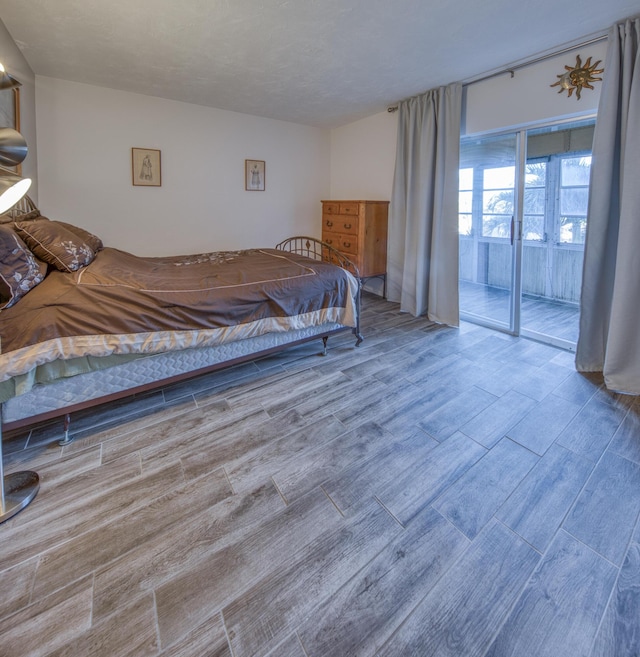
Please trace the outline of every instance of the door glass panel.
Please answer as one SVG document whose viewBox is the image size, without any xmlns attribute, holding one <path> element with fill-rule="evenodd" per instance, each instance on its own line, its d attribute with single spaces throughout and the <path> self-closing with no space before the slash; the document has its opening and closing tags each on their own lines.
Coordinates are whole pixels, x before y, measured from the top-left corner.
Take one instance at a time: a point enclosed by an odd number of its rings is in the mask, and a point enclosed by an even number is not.
<svg viewBox="0 0 640 657">
<path fill-rule="evenodd" d="M 516 159 L 516 134 L 462 140 L 461 145 L 459 206 L 460 282 L 460 309 L 463 314 L 479 318 L 488 323 L 512 329 L 511 311 L 513 252 L 511 241 L 511 226 L 515 203 Z"/>
<path fill-rule="evenodd" d="M 527 133 L 527 160 L 525 172 L 525 186 L 522 259 L 521 329 L 540 337 L 573 343 L 577 341 L 579 322 L 579 308 L 584 244 L 586 232 L 591 156 L 591 143 L 594 121 L 590 120 L 532 130 Z"/>
<path fill-rule="evenodd" d="M 543 241 L 545 237 L 545 225 L 546 183 L 547 161 L 532 162 L 525 164 L 524 216 L 523 221 L 523 239 L 530 241 Z"/>
<path fill-rule="evenodd" d="M 473 186 L 473 168 L 460 168 L 459 175 L 459 234 L 469 236 L 472 234 L 472 230 L 473 224 L 472 220 Z"/>
</svg>

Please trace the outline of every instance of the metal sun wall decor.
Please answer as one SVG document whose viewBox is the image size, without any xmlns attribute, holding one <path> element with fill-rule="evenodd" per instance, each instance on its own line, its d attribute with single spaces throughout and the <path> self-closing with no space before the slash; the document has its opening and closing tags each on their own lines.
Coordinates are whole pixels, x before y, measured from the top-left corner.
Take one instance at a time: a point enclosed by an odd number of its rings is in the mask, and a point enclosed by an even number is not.
<svg viewBox="0 0 640 657">
<path fill-rule="evenodd" d="M 596 68 L 601 63 L 601 59 L 592 64 L 590 56 L 583 65 L 581 59 L 580 55 L 577 55 L 575 67 L 565 65 L 566 72 L 557 76 L 558 80 L 549 86 L 560 86 L 558 93 L 567 91 L 570 98 L 574 90 L 576 91 L 576 98 L 578 101 L 581 97 L 582 88 L 595 89 L 590 83 L 596 81 L 602 81 L 601 77 L 594 76 L 601 73 L 605 70 Z"/>
</svg>

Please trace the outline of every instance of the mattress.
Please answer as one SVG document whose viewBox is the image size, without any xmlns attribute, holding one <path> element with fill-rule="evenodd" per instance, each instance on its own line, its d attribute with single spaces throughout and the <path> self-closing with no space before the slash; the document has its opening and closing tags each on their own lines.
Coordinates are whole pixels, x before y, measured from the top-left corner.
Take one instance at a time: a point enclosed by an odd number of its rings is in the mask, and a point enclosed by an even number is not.
<svg viewBox="0 0 640 657">
<path fill-rule="evenodd" d="M 270 333 L 210 347 L 193 348 L 144 356 L 123 364 L 58 380 L 52 383 L 35 385 L 28 393 L 10 399 L 2 405 L 2 422 L 6 424 L 36 415 L 52 412 L 69 405 L 87 402 L 97 398 L 118 393 L 211 366 L 246 357 L 250 355 L 298 341 L 320 336 L 345 327 L 338 323 L 328 323 L 320 326 L 309 327 L 285 332 Z"/>
</svg>

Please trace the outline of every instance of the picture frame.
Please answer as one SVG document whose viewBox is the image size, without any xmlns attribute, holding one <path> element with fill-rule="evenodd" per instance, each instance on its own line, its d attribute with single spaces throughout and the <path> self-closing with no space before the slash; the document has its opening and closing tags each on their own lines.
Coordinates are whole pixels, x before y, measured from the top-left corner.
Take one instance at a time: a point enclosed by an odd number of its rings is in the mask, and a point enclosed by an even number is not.
<svg viewBox="0 0 640 657">
<path fill-rule="evenodd" d="M 245 191 L 265 191 L 265 181 L 266 165 L 265 161 L 260 160 L 246 159 L 245 162 Z"/>
<path fill-rule="evenodd" d="M 148 186 L 161 187 L 161 151 L 158 149 L 132 147 L 132 184 L 135 186 Z"/>
<path fill-rule="evenodd" d="M 20 132 L 20 88 L 0 90 L 0 127 L 10 127 Z M 21 164 L 14 167 L 7 167 L 14 171 L 20 175 L 22 168 Z"/>
</svg>

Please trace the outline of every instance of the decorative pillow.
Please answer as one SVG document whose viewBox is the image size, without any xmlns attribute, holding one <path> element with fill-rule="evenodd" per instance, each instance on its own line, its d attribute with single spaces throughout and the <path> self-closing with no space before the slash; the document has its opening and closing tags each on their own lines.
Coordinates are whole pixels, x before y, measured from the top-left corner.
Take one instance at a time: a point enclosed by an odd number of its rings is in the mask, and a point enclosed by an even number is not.
<svg viewBox="0 0 640 657">
<path fill-rule="evenodd" d="M 12 306 L 31 289 L 41 282 L 46 274 L 47 266 L 44 262 L 40 262 L 29 250 L 24 243 L 12 229 L 5 225 L 0 225 L 0 309 Z"/>
<path fill-rule="evenodd" d="M 73 233 L 91 247 L 95 254 L 96 253 L 104 248 L 102 240 L 97 236 L 82 228 L 60 221 L 56 221 L 56 223 L 64 227 Z"/>
<path fill-rule="evenodd" d="M 17 233 L 24 241 L 28 247 L 37 257 L 61 271 L 66 272 L 75 271 L 89 264 L 95 257 L 95 251 L 81 238 L 58 222 L 49 220 L 44 217 L 30 222 L 18 222 L 14 224 Z"/>
</svg>

